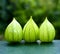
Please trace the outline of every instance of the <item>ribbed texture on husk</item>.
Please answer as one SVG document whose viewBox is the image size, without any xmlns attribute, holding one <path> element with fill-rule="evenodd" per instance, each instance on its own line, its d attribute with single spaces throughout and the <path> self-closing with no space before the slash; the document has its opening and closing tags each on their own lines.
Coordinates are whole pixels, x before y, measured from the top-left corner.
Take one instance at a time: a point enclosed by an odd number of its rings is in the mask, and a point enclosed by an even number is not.
<svg viewBox="0 0 60 54">
<path fill-rule="evenodd" d="M 23 39 L 27 42 L 35 42 L 38 38 L 38 36 L 39 32 L 38 27 L 34 21 L 33 22 L 32 15 L 29 20 L 26 24 L 23 29 Z"/>
<path fill-rule="evenodd" d="M 20 42 L 22 39 L 22 28 L 20 24 L 15 20 L 15 17 L 12 21 L 7 27 L 5 31 L 5 40 L 7 40 L 9 42 Z"/>
<path fill-rule="evenodd" d="M 48 21 L 47 16 L 45 20 L 41 25 L 39 31 L 39 37 L 42 43 L 43 42 L 52 42 L 53 38 L 54 40 L 55 34 L 55 30 L 53 25 Z"/>
</svg>

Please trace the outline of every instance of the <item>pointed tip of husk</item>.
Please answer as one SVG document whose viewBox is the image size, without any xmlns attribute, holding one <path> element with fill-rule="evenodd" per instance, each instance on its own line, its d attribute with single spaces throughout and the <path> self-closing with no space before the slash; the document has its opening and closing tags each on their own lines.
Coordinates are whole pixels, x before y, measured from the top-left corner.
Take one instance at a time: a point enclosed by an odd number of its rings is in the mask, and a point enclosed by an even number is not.
<svg viewBox="0 0 60 54">
<path fill-rule="evenodd" d="M 30 16 L 30 20 L 33 20 L 32 16 Z"/>
<path fill-rule="evenodd" d="M 32 16 L 30 16 L 30 19 L 32 19 Z"/>
<path fill-rule="evenodd" d="M 12 21 L 16 21 L 16 19 L 14 17 Z"/>
<path fill-rule="evenodd" d="M 46 16 L 45 21 L 48 21 L 48 18 Z"/>
<path fill-rule="evenodd" d="M 47 16 L 45 20 L 49 20 L 47 18 Z"/>
<path fill-rule="evenodd" d="M 15 18 L 12 19 L 15 20 Z"/>
</svg>

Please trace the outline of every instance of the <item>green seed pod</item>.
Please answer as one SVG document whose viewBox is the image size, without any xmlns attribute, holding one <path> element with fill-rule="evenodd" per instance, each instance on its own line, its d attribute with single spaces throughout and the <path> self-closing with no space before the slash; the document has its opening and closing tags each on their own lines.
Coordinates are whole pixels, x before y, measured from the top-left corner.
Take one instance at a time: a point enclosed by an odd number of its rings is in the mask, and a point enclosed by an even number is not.
<svg viewBox="0 0 60 54">
<path fill-rule="evenodd" d="M 53 25 L 49 22 L 47 18 L 46 18 L 44 22 L 41 24 L 39 32 L 39 37 L 42 43 L 43 42 L 52 42 L 53 38 L 54 40 L 55 34 L 55 30 Z"/>
<path fill-rule="evenodd" d="M 8 25 L 5 31 L 5 40 L 7 40 L 9 42 L 20 42 L 22 39 L 22 31 L 23 33 L 21 25 L 15 20 L 15 17 L 12 22 Z"/>
<path fill-rule="evenodd" d="M 33 20 L 31 15 L 30 19 L 26 24 L 23 29 L 23 39 L 27 42 L 35 42 L 38 38 L 39 31 L 38 27 L 34 21 Z"/>
</svg>

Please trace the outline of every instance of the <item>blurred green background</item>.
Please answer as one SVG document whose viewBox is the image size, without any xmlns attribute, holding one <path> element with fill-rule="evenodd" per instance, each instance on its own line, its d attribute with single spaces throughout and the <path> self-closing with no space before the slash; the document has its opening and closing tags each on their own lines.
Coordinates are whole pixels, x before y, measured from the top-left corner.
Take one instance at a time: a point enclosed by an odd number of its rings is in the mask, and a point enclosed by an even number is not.
<svg viewBox="0 0 60 54">
<path fill-rule="evenodd" d="M 33 18 L 37 25 L 40 26 L 40 25 L 44 20 L 47 15 L 49 21 L 53 24 L 56 30 L 56 35 L 55 39 L 60 39 L 60 0 L 0 0 L 0 39 L 2 39 L 4 32 L 7 26 L 12 20 L 15 16 L 16 19 L 21 25 L 23 27 L 29 19 L 31 15 L 32 17 L 33 15 Z"/>
</svg>

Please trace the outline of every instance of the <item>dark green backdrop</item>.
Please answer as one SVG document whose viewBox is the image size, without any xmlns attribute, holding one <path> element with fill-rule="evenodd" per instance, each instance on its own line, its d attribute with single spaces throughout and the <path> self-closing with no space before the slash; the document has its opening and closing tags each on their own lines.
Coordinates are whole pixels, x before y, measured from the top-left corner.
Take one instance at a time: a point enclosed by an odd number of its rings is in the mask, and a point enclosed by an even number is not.
<svg viewBox="0 0 60 54">
<path fill-rule="evenodd" d="M 38 26 L 43 22 L 46 16 L 47 16 L 49 20 L 54 26 L 56 30 L 56 39 L 60 39 L 60 0 L 0 0 L 0 32 L 1 34 L 4 33 L 5 29 L 9 23 L 10 23 L 13 18 L 15 17 L 16 19 L 21 25 L 23 27 L 28 20 L 30 16 L 33 16 L 34 21 L 36 22 Z"/>
</svg>

